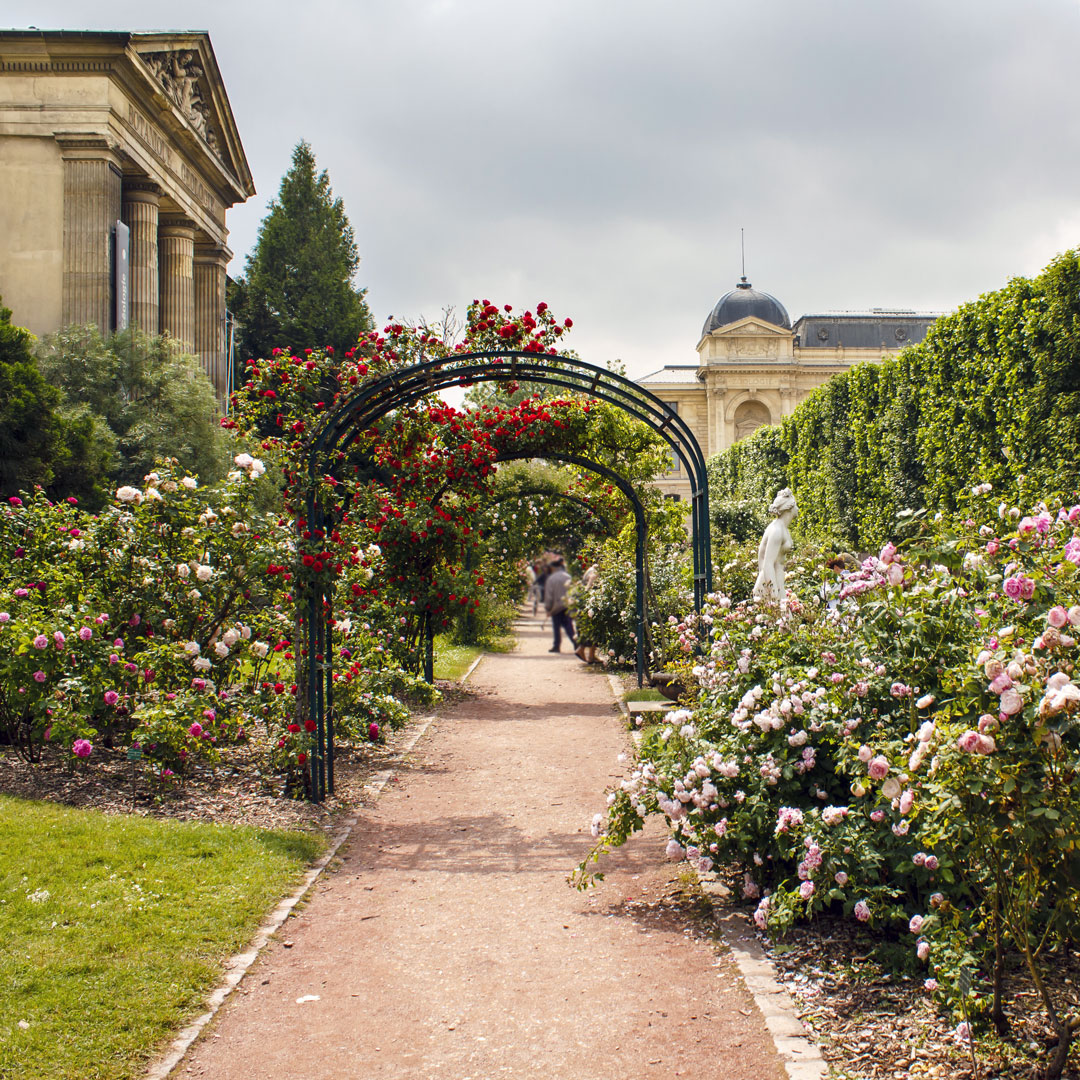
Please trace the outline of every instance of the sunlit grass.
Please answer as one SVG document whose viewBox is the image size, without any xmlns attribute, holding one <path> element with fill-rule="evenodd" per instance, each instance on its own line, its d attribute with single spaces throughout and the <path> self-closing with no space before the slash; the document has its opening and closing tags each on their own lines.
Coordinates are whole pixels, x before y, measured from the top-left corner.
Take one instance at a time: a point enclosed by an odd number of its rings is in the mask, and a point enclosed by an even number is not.
<svg viewBox="0 0 1080 1080">
<path fill-rule="evenodd" d="M 121 1080 L 142 1075 L 147 1061 L 175 1031 L 200 1010 L 207 994 L 218 981 L 225 961 L 249 941 L 268 910 L 293 885 L 324 845 L 320 836 L 109 815 L 0 796 L 0 1076 L 28 1080 Z"/>
</svg>

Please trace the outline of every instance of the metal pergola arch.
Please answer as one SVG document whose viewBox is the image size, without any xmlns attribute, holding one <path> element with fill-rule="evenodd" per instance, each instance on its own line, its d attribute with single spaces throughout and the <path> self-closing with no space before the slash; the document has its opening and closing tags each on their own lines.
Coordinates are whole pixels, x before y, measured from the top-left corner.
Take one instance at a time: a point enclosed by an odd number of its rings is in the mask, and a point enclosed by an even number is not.
<svg viewBox="0 0 1080 1080">
<path fill-rule="evenodd" d="M 691 484 L 691 517 L 695 609 L 699 611 L 711 585 L 711 547 L 709 533 L 707 476 L 704 456 L 687 422 L 646 389 L 617 373 L 562 355 L 509 351 L 484 351 L 456 354 L 418 362 L 399 370 L 367 380 L 346 403 L 327 415 L 307 446 L 306 528 L 313 530 L 325 527 L 325 513 L 317 496 L 320 476 L 333 475 L 348 448 L 385 415 L 449 388 L 479 382 L 533 382 L 564 389 L 615 405 L 660 435 L 687 471 Z M 332 648 L 333 586 L 329 586 L 309 598 L 303 636 L 307 650 L 297 649 L 298 704 L 302 719 L 315 720 L 315 746 L 309 758 L 310 797 L 317 802 L 334 790 L 333 652 Z M 638 675 L 640 684 L 644 669 L 644 560 L 646 533 L 644 509 L 629 482 L 604 466 L 570 454 L 545 453 L 545 457 L 572 463 L 607 476 L 633 502 L 637 527 Z M 505 455 L 495 460 L 511 460 L 517 455 Z"/>
</svg>

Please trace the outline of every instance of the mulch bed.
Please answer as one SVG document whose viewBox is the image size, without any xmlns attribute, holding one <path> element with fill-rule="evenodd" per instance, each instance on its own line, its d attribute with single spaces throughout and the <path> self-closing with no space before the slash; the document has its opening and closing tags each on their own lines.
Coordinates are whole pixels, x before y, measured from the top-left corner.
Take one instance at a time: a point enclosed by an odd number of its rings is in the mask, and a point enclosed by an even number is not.
<svg viewBox="0 0 1080 1080">
<path fill-rule="evenodd" d="M 964 1080 L 974 1077 L 970 1050 L 953 1036 L 957 1022 L 942 1013 L 922 986 L 923 976 L 896 976 L 886 971 L 878 956 L 897 944 L 848 921 L 820 917 L 812 924 L 794 927 L 781 942 L 762 942 L 803 1017 L 816 1038 L 836 1080 L 919 1080 L 930 1076 Z M 981 1080 L 1029 1080 L 1038 1074 L 1056 1040 L 1025 971 L 1016 969 L 1007 976 L 1004 999 L 1013 1030 L 1000 1039 L 986 1023 L 976 1028 L 974 1051 Z M 1080 1007 L 1080 950 L 1071 949 L 1048 958 L 1046 975 L 1055 1003 L 1075 1016 Z M 1075 1080 L 1080 1076 L 1080 1044 L 1075 1044 L 1063 1076 Z"/>
<path fill-rule="evenodd" d="M 332 831 L 337 820 L 364 803 L 364 788 L 374 774 L 401 761 L 400 748 L 409 735 L 409 729 L 388 733 L 385 743 L 337 744 L 335 755 L 335 794 L 318 804 L 285 796 L 283 777 L 262 771 L 266 756 L 255 746 L 235 746 L 223 750 L 217 766 L 195 766 L 183 781 L 175 780 L 163 784 L 149 778 L 145 766 L 129 763 L 124 749 L 109 750 L 96 745 L 92 765 L 70 764 L 70 755 L 45 751 L 41 763 L 29 765 L 9 747 L 0 747 L 0 794 L 43 800 L 111 813 L 253 826 L 263 828 Z M 455 683 L 438 683 L 445 702 L 462 694 Z"/>
</svg>

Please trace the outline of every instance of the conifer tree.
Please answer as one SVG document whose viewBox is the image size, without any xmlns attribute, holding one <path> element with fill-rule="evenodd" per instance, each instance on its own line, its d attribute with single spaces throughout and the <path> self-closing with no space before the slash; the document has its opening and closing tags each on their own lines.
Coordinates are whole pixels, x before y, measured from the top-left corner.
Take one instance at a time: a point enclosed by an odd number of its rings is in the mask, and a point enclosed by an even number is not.
<svg viewBox="0 0 1080 1080">
<path fill-rule="evenodd" d="M 309 144 L 303 140 L 293 150 L 291 167 L 282 180 L 280 189 L 260 227 L 257 243 L 247 260 L 245 276 L 230 284 L 229 304 L 241 325 L 238 341 L 239 359 L 267 356 L 274 347 L 297 349 L 330 346 L 340 352 L 352 347 L 360 333 L 372 325 L 363 290 L 355 287 L 354 277 L 359 261 L 353 230 L 347 218 L 342 200 L 334 197 L 326 170 L 316 174 L 316 160 Z"/>
</svg>

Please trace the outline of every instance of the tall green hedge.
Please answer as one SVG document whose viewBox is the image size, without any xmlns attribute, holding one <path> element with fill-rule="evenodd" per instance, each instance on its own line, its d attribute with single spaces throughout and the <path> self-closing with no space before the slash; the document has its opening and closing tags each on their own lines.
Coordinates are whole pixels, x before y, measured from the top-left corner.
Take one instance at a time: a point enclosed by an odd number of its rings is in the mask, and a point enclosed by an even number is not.
<svg viewBox="0 0 1080 1080">
<path fill-rule="evenodd" d="M 1080 252 L 1073 251 L 1059 257 L 1036 279 L 1019 278 L 934 322 L 924 341 L 883 362 L 862 364 L 836 376 L 806 399 L 781 425 L 764 428 L 709 461 L 710 499 L 719 507 L 741 499 L 768 502 L 780 487 L 790 486 L 798 498 L 803 529 L 818 537 L 833 537 L 856 549 L 870 550 L 889 535 L 896 513 L 904 508 L 955 509 L 957 496 L 975 482 L 990 481 L 999 490 L 1014 492 L 1018 484 L 1029 494 L 1080 486 Z"/>
</svg>

